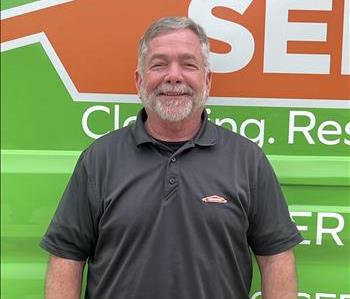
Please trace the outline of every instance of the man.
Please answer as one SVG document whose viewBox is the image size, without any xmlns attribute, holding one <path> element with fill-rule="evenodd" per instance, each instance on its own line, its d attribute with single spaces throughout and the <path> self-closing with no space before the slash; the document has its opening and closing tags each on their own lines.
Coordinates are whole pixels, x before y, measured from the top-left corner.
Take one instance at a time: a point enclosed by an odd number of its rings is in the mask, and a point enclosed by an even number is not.
<svg viewBox="0 0 350 299">
<path fill-rule="evenodd" d="M 140 42 L 136 84 L 144 107 L 134 125 L 106 135 L 98 140 L 82 153 L 54 217 L 41 245 L 51 253 L 46 282 L 46 298 L 80 298 L 82 273 L 86 260 L 88 264 L 86 298 L 157 299 L 247 299 L 250 287 L 252 272 L 251 249 L 256 256 L 261 273 L 263 299 L 296 299 L 296 277 L 292 247 L 300 242 L 301 238 L 295 226 L 290 220 L 287 207 L 275 176 L 266 158 L 258 146 L 244 138 L 208 122 L 204 107 L 210 89 L 211 77 L 208 60 L 209 54 L 208 40 L 202 28 L 188 18 L 172 17 L 159 20 L 150 26 Z"/>
</svg>

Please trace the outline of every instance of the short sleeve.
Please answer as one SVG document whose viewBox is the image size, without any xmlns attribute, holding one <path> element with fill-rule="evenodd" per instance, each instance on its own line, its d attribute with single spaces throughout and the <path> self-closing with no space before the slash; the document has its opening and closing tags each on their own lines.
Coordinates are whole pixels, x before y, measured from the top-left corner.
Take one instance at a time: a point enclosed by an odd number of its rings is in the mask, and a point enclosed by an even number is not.
<svg viewBox="0 0 350 299">
<path fill-rule="evenodd" d="M 81 261 L 86 260 L 93 252 L 96 241 L 97 230 L 96 219 L 97 210 L 95 193 L 93 189 L 93 183 L 90 181 L 84 161 L 85 152 L 83 152 L 78 160 L 73 173 L 66 188 L 51 222 L 46 233 L 41 241 L 40 246 L 52 254 L 61 257 Z"/>
<path fill-rule="evenodd" d="M 287 204 L 276 176 L 270 164 L 265 155 L 262 152 L 257 167 L 256 183 L 254 187 L 249 218 L 248 241 L 251 248 L 256 255 L 273 255 L 287 250 L 293 247 L 302 241 L 302 237 L 298 231 L 295 224 L 290 217 Z"/>
</svg>

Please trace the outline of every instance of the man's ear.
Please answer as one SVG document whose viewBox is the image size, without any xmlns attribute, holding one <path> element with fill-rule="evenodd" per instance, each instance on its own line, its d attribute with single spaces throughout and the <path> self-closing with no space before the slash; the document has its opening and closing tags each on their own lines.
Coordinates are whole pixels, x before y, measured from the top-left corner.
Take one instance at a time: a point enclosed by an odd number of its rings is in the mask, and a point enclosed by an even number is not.
<svg viewBox="0 0 350 299">
<path fill-rule="evenodd" d="M 211 88 L 212 76 L 212 72 L 208 71 L 206 78 L 206 86 L 208 91 L 208 95 L 209 93 Z"/>
<path fill-rule="evenodd" d="M 138 71 L 136 71 L 135 74 L 135 83 L 138 93 L 140 93 L 141 86 L 142 82 L 142 77 Z"/>
</svg>

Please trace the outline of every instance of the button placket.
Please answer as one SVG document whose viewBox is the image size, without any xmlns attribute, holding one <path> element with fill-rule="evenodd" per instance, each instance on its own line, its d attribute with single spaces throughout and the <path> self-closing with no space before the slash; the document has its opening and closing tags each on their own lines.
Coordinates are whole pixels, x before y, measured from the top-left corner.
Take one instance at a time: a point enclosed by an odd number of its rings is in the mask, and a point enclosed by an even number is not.
<svg viewBox="0 0 350 299">
<path fill-rule="evenodd" d="M 169 177 L 168 181 L 171 186 L 175 185 L 177 181 L 176 176 L 177 176 L 176 171 L 177 173 L 177 165 L 176 167 L 175 163 L 177 160 L 175 156 L 172 156 L 169 161 L 168 165 Z"/>
<path fill-rule="evenodd" d="M 165 192 L 164 197 L 165 201 L 167 201 L 171 199 L 176 192 L 176 190 L 178 186 L 178 160 L 174 153 L 173 155 L 169 156 L 167 162 L 167 166 L 165 178 Z"/>
</svg>

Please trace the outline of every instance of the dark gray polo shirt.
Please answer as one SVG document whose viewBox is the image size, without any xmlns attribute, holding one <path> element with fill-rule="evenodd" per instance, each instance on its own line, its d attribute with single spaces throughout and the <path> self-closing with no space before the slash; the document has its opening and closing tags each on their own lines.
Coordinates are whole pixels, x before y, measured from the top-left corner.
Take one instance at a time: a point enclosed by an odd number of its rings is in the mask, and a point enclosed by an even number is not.
<svg viewBox="0 0 350 299">
<path fill-rule="evenodd" d="M 205 112 L 200 130 L 193 140 L 187 142 L 173 154 L 170 149 L 151 138 L 144 129 L 144 114 L 140 114 L 135 124 L 108 134 L 96 141 L 82 153 L 48 230 L 40 245 L 54 255 L 75 260 L 87 260 L 89 265 L 86 298 L 153 299 L 246 299 L 250 288 L 252 273 L 252 261 L 250 247 L 256 255 L 271 255 L 287 250 L 300 242 L 301 238 L 294 224 L 290 219 L 287 207 L 275 175 L 268 161 L 258 146 L 243 137 L 208 122 Z M 215 195 L 224 198 L 227 202 L 203 202 L 202 198 Z"/>
</svg>

